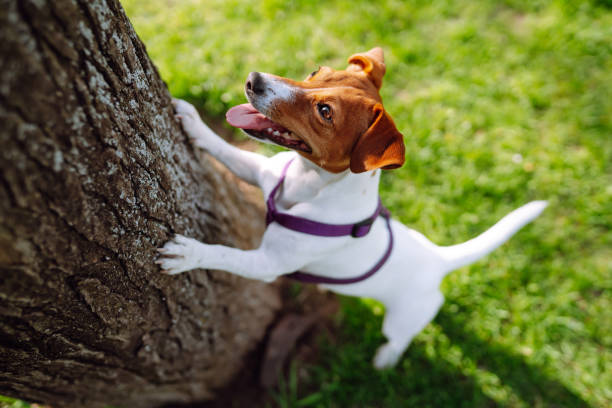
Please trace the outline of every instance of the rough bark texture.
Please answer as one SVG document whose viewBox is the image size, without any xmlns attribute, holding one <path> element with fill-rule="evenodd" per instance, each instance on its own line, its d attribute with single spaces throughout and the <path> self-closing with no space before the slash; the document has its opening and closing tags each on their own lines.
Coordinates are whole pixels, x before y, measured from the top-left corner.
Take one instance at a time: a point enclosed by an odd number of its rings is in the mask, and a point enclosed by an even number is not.
<svg viewBox="0 0 612 408">
<path fill-rule="evenodd" d="M 173 118 L 169 94 L 117 0 L 0 0 L 0 273 L 0 394 L 62 406 L 98 406 L 153 407 L 169 402 L 186 402 L 209 398 L 213 389 L 226 383 L 240 370 L 243 357 L 260 341 L 279 304 L 277 289 L 220 272 L 198 271 L 174 277 L 161 276 L 153 263 L 156 249 L 175 233 L 239 247 L 253 247 L 262 229 L 261 212 L 244 201 L 235 180 L 221 174 L 209 161 L 200 162 Z"/>
</svg>

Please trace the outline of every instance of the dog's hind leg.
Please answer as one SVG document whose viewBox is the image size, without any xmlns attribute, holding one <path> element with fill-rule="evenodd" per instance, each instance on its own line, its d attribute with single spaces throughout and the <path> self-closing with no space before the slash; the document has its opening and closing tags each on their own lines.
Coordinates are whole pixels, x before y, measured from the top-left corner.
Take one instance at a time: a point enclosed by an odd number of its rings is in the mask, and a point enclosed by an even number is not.
<svg viewBox="0 0 612 408">
<path fill-rule="evenodd" d="M 434 318 L 444 301 L 443 295 L 437 290 L 430 292 L 426 295 L 421 295 L 417 298 L 403 299 L 394 304 L 388 305 L 383 323 L 383 333 L 389 341 L 380 347 L 377 352 L 374 359 L 374 366 L 378 369 L 384 369 L 394 367 L 405 350 L 409 345 L 413 338 Z"/>
</svg>

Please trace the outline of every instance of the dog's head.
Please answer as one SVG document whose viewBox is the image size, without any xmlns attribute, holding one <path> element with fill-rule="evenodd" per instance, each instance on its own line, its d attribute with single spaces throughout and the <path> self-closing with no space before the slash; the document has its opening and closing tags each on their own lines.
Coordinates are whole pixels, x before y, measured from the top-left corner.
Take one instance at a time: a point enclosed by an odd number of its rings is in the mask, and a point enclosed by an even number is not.
<svg viewBox="0 0 612 408">
<path fill-rule="evenodd" d="M 322 67 L 312 73 L 303 81 L 296 81 L 268 74 L 255 72 L 250 73 L 245 86 L 247 98 L 250 103 L 234 107 L 227 112 L 227 120 L 232 125 L 241 128 L 248 134 L 260 140 L 269 141 L 295 150 L 322 168 L 335 173 L 350 169 L 354 174 L 379 168 L 390 169 L 399 167 L 404 163 L 405 149 L 402 136 L 383 107 L 379 91 L 385 71 L 385 67 L 382 49 L 375 48 L 367 52 L 353 55 L 348 60 L 349 65 L 345 70 L 337 71 L 327 67 Z"/>
</svg>

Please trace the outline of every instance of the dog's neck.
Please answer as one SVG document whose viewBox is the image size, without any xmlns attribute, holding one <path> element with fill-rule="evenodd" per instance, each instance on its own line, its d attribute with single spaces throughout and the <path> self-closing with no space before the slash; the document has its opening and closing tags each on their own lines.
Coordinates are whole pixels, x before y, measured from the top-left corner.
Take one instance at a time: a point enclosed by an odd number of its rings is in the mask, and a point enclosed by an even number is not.
<svg viewBox="0 0 612 408">
<path fill-rule="evenodd" d="M 318 166 L 300 155 L 296 156 L 288 171 L 287 177 L 283 186 L 283 192 L 280 198 L 282 207 L 289 208 L 295 204 L 314 201 L 321 202 L 329 202 L 328 208 L 332 208 L 349 213 L 356 211 L 364 212 L 364 218 L 376 207 L 378 198 L 378 188 L 380 177 L 380 171 L 378 170 L 356 174 L 348 170 L 338 173 L 332 173 Z M 358 218 L 363 214 L 350 214 L 349 218 Z"/>
</svg>

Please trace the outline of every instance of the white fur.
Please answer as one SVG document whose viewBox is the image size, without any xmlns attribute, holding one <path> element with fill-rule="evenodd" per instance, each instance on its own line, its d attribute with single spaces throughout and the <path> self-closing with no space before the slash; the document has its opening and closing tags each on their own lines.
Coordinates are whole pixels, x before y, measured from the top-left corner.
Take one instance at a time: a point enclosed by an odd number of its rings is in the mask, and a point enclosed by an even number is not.
<svg viewBox="0 0 612 408">
<path fill-rule="evenodd" d="M 380 270 L 367 280 L 347 285 L 322 285 L 330 290 L 347 295 L 375 298 L 387 307 L 382 330 L 389 342 L 379 348 L 374 360 L 377 369 L 394 366 L 413 338 L 434 318 L 443 302 L 443 296 L 439 290 L 440 281 L 450 271 L 480 258 L 499 246 L 524 225 L 539 215 L 546 205 L 545 201 L 536 201 L 528 204 L 509 214 L 482 235 L 465 243 L 449 247 L 436 246 L 419 233 L 393 220 L 392 225 L 395 243 L 391 256 Z M 341 277 L 353 277 L 366 271 L 380 259 L 388 244 L 388 234 L 383 220 L 379 216 L 368 235 L 361 238 L 344 237 L 324 238 L 296 232 L 273 223 L 266 230 L 260 247 L 253 250 L 242 250 L 219 245 L 209 245 L 178 235 L 159 250 L 164 256 L 157 261 L 166 273 L 175 274 L 196 268 L 221 269 L 247 278 L 271 281 L 279 276 L 299 270 L 322 276 Z M 325 171 L 294 152 L 283 152 L 269 158 L 243 151 L 224 142 L 202 123 L 193 107 L 185 102 L 176 100 L 175 105 L 184 127 L 196 145 L 207 150 L 243 179 L 261 187 L 266 197 L 278 181 L 283 167 L 290 159 L 294 158 L 276 203 L 279 211 L 321 222 L 339 224 L 357 222 L 372 214 L 377 206 L 380 171 L 353 174 L 349 170 L 336 174 Z"/>
<path fill-rule="evenodd" d="M 260 73 L 266 92 L 256 99 L 249 99 L 250 101 L 256 109 L 266 115 L 268 115 L 274 108 L 277 103 L 282 102 L 291 102 L 294 98 L 299 89 L 298 89 L 267 73 Z"/>
</svg>

